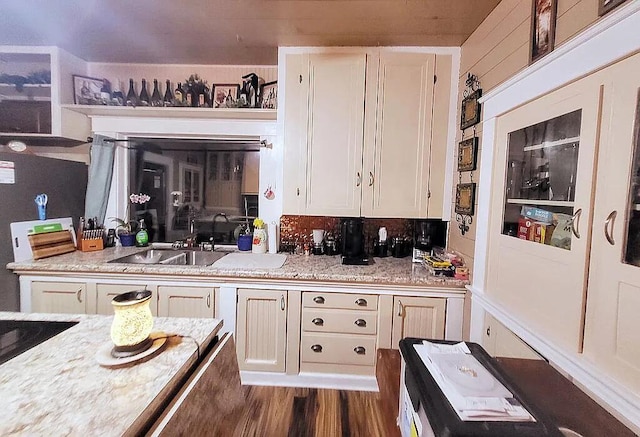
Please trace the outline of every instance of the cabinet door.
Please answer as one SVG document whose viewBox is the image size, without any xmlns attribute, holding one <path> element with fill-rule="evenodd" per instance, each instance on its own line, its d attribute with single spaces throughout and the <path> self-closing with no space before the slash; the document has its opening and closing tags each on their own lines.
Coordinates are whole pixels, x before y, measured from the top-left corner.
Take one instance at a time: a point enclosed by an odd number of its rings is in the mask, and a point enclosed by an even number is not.
<svg viewBox="0 0 640 437">
<path fill-rule="evenodd" d="M 367 96 L 365 134 L 364 179 L 362 214 L 371 217 L 425 217 L 427 213 L 432 119 L 433 110 L 435 54 L 387 53 L 382 52 L 380 56 L 377 72 L 377 88 L 367 87 Z M 368 74 L 368 83 L 375 83 L 376 75 Z M 376 72 L 375 66 L 369 65 L 368 71 Z M 433 163 L 440 166 L 445 163 Z"/>
<path fill-rule="evenodd" d="M 514 110 L 498 118 L 496 128 L 496 152 L 492 188 L 489 252 L 491 261 L 488 265 L 487 292 L 524 324 L 565 350 L 577 352 L 581 349 L 588 252 L 591 230 L 592 189 L 599 117 L 601 76 L 593 75 Z"/>
<path fill-rule="evenodd" d="M 83 314 L 86 312 L 86 305 L 87 297 L 86 293 L 87 287 L 85 283 L 67 283 L 45 282 L 31 282 L 32 308 L 32 312 L 53 313 L 60 313 Z"/>
<path fill-rule="evenodd" d="M 442 298 L 410 297 L 404 297 L 396 296 L 394 299 L 394 312 L 392 330 L 392 348 L 397 349 L 400 340 L 407 337 L 413 337 L 429 339 L 444 339 L 445 321 L 446 299 Z"/>
<path fill-rule="evenodd" d="M 584 354 L 625 387 L 636 394 L 640 393 L 640 349 L 638 339 L 640 328 L 640 224 L 640 80 L 637 73 L 640 69 L 640 56 L 636 55 L 612 67 L 612 74 L 605 86 L 599 160 L 594 213 L 594 222 L 585 325 Z"/>
<path fill-rule="evenodd" d="M 485 312 L 482 346 L 491 356 L 541 360 L 542 358 L 535 351 L 517 336 L 489 314 Z"/>
<path fill-rule="evenodd" d="M 324 54 L 309 56 L 309 71 L 308 78 L 302 78 L 309 81 L 309 91 L 307 103 L 308 120 L 306 124 L 306 151 L 305 213 L 312 215 L 347 216 L 360 216 L 362 173 L 362 158 L 366 54 Z"/>
<path fill-rule="evenodd" d="M 157 305 L 157 291 L 154 286 L 149 287 L 144 285 L 134 284 L 101 284 L 96 284 L 97 298 L 97 304 L 96 313 L 104 315 L 113 315 L 114 311 L 112 305 L 112 301 L 114 297 L 120 294 L 141 289 L 151 290 L 154 295 L 150 302 L 150 308 L 153 316 L 158 316 Z"/>
<path fill-rule="evenodd" d="M 214 288 L 174 286 L 158 286 L 158 316 L 163 317 L 182 317 L 205 318 L 212 318 L 214 315 Z"/>
<path fill-rule="evenodd" d="M 238 361 L 241 370 L 285 372 L 286 337 L 286 312 L 287 292 L 281 291 L 254 289 L 238 289 L 237 320 L 236 332 Z"/>
</svg>

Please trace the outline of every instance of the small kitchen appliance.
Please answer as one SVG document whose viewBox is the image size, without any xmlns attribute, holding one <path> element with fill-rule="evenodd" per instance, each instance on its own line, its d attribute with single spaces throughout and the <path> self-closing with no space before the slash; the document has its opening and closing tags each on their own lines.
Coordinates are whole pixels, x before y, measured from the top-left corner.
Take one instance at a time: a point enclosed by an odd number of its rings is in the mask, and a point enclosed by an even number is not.
<svg viewBox="0 0 640 437">
<path fill-rule="evenodd" d="M 431 254 L 433 246 L 437 246 L 444 247 L 446 244 L 446 237 L 447 227 L 446 222 L 439 220 L 418 220 L 415 222 L 413 252 L 412 261 L 420 263 L 424 260 L 424 256 Z"/>
<path fill-rule="evenodd" d="M 349 265 L 366 265 L 371 263 L 371 259 L 364 250 L 364 228 L 363 219 L 359 218 L 349 218 L 343 220 L 341 224 L 342 246 L 342 264 Z"/>
</svg>

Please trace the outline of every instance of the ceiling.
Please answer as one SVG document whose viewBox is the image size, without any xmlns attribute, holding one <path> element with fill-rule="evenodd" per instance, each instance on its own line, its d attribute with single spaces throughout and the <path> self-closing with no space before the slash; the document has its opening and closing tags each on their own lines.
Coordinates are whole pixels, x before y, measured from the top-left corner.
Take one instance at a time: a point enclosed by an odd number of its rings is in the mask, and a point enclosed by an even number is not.
<svg viewBox="0 0 640 437">
<path fill-rule="evenodd" d="M 0 0 L 0 45 L 51 45 L 58 46 L 88 61 L 101 62 L 236 65 L 277 65 L 277 46 L 460 46 L 501 0 L 63 0 Z"/>
</svg>

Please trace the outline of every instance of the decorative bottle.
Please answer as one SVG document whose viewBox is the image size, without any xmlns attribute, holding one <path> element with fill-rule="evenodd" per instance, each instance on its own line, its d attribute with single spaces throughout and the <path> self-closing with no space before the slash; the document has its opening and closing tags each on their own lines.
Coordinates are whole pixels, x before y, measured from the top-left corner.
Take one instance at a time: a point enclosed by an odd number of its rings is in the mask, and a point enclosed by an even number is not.
<svg viewBox="0 0 640 437">
<path fill-rule="evenodd" d="M 146 79 L 143 78 L 141 81 L 141 91 L 139 99 L 141 105 L 144 106 L 149 106 L 150 102 L 149 96 L 147 90 Z"/>
<path fill-rule="evenodd" d="M 151 106 L 155 107 L 159 107 L 163 105 L 163 100 L 159 90 L 158 81 L 157 79 L 154 79 L 154 86 L 151 98 Z"/>
<path fill-rule="evenodd" d="M 182 106 L 184 105 L 185 97 L 185 93 L 181 83 L 178 83 L 177 87 L 175 91 L 175 99 L 177 103 L 178 106 Z"/>
<path fill-rule="evenodd" d="M 171 88 L 170 81 L 168 78 L 166 81 L 166 88 L 163 100 L 163 106 L 167 107 L 168 106 L 173 106 L 174 102 L 173 101 L 173 93 L 171 92 Z"/>
<path fill-rule="evenodd" d="M 136 246 L 140 247 L 144 247 L 148 246 L 148 235 L 144 221 L 144 219 L 140 219 L 139 228 L 138 232 L 136 234 L 135 238 L 136 242 Z"/>
<path fill-rule="evenodd" d="M 126 101 L 126 105 L 129 106 L 138 106 L 138 98 L 134 88 L 134 80 L 130 77 L 129 84 L 129 90 L 127 94 Z"/>
</svg>

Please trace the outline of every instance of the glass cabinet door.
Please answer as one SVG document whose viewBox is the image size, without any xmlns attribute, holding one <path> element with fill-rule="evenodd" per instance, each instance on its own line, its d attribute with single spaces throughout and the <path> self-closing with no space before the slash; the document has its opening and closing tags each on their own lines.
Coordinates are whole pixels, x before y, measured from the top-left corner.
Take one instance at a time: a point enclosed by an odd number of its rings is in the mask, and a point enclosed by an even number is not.
<svg viewBox="0 0 640 437">
<path fill-rule="evenodd" d="M 580 145 L 580 129 L 583 110 L 576 110 L 557 117 L 510 132 L 507 139 L 507 162 L 505 180 L 503 224 L 502 234 L 516 238 L 571 250 L 572 232 L 573 215 L 580 215 L 580 210 L 574 211 L 575 185 Z"/>
<path fill-rule="evenodd" d="M 634 125 L 633 152 L 632 165 L 629 186 L 627 216 L 625 223 L 624 257 L 622 262 L 636 266 L 640 266 L 640 149 L 640 91 L 638 94 L 638 102 L 636 106 L 635 127 Z M 609 220 L 614 219 L 610 214 Z"/>
</svg>

